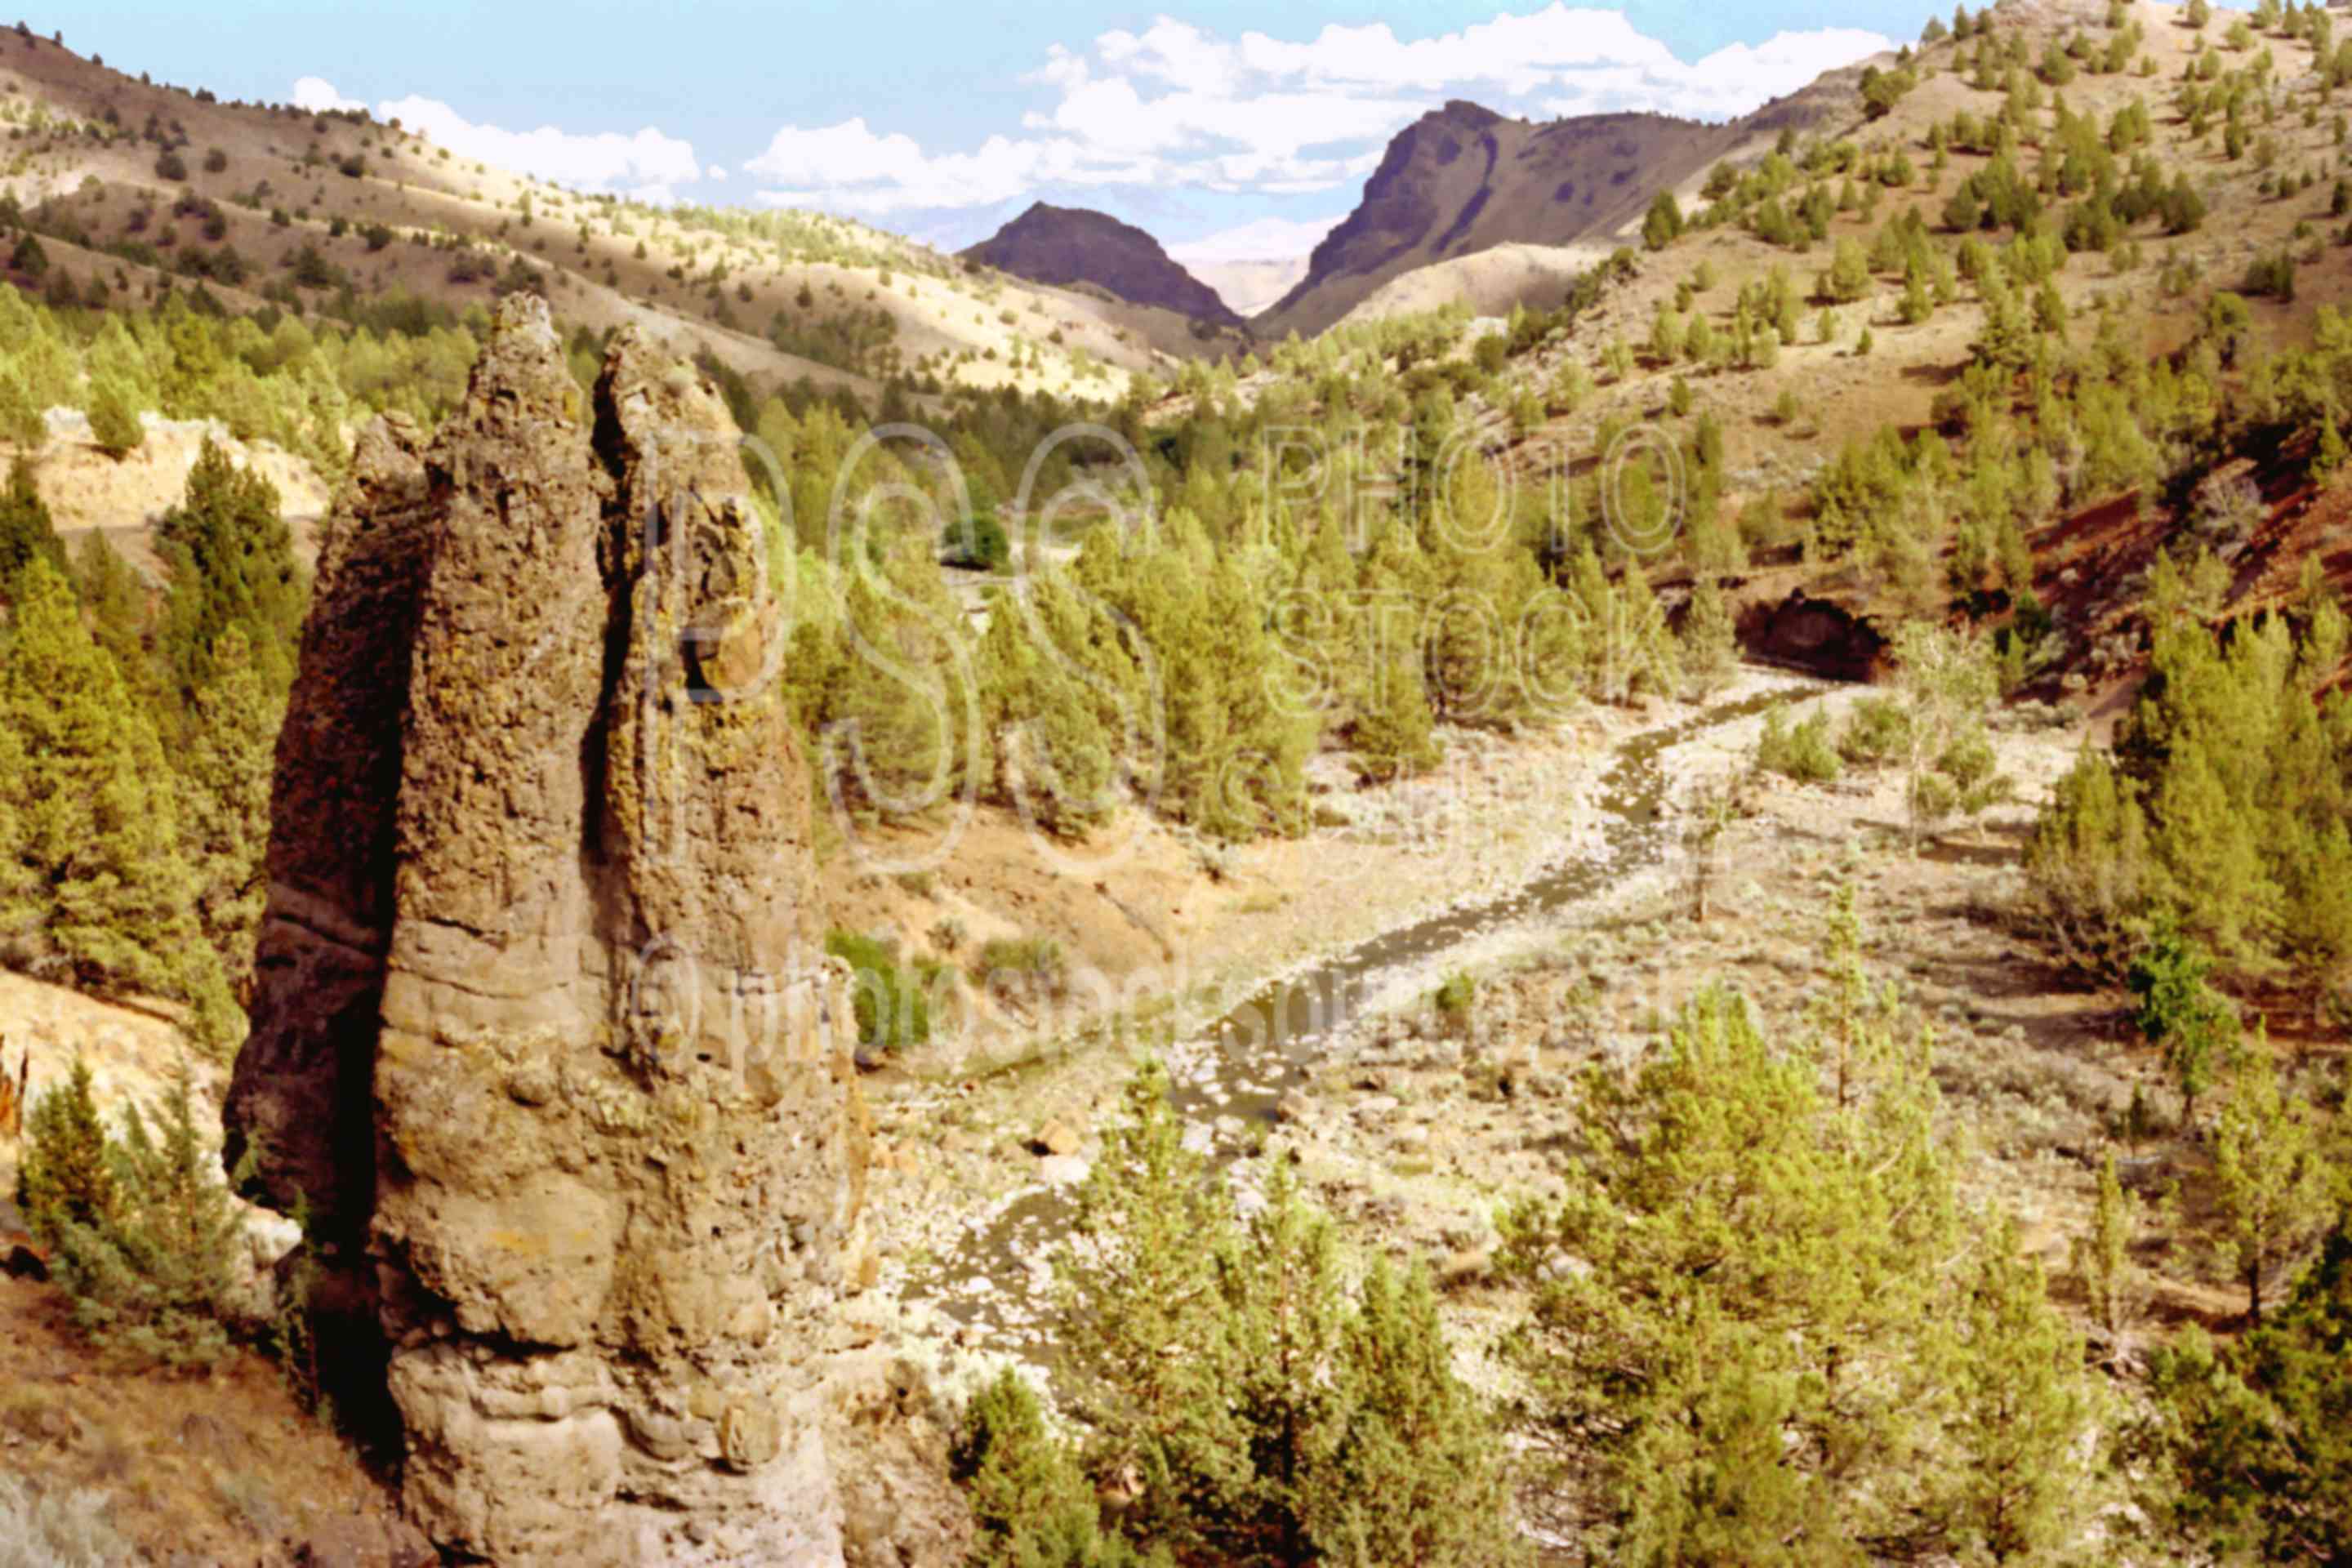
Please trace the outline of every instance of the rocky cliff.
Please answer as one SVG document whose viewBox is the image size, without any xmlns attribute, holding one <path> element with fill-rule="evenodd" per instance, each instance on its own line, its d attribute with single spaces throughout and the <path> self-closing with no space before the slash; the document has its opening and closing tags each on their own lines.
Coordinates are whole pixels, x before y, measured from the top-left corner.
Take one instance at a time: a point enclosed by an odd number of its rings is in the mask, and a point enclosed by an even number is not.
<svg viewBox="0 0 2352 1568">
<path fill-rule="evenodd" d="M 1250 324 L 1264 338 L 1323 331 L 1391 280 L 1419 268 L 1511 243 L 1551 247 L 1588 242 L 1608 247 L 1623 241 L 1657 191 L 1686 182 L 1719 159 L 1766 147 L 1783 128 L 1801 130 L 1850 110 L 1854 72 L 1843 70 L 1739 120 L 1716 125 L 1640 111 L 1570 117 L 1542 123 L 1507 119 L 1475 103 L 1456 100 L 1425 114 L 1393 138 L 1353 211 L 1312 252 L 1306 279 Z"/>
<path fill-rule="evenodd" d="M 386 1393 L 402 1433 L 404 1504 L 446 1552 L 509 1563 L 957 1562 L 963 1525 L 939 1467 L 940 1435 L 919 1381 L 843 1324 L 840 1306 L 872 1268 L 860 1230 L 866 1133 L 833 981 L 813 944 L 808 782 L 773 678 L 784 637 L 726 408 L 707 384 L 624 334 L 590 399 L 571 377 L 543 303 L 504 306 L 461 408 L 427 447 L 396 421 L 371 426 L 329 531 L 276 777 L 268 909 L 252 1020 L 226 1109 L 232 1158 L 268 1202 L 308 1205 L 330 1262 L 320 1342 Z"/>
<path fill-rule="evenodd" d="M 1241 317 L 1212 289 L 1186 270 L 1149 233 L 1096 210 L 1056 207 L 1042 202 L 1034 204 L 988 240 L 961 252 L 964 257 L 1020 278 L 1056 286 L 1092 285 L 1131 303 L 1170 310 L 1196 321 L 1234 328 L 1241 325 Z"/>
</svg>

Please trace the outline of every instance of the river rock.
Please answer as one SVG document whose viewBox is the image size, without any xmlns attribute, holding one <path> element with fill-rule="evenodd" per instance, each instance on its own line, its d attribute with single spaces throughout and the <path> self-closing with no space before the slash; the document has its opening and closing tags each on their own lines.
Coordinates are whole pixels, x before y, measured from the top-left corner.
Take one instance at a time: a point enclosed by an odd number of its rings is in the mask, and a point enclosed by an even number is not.
<svg viewBox="0 0 2352 1568">
<path fill-rule="evenodd" d="M 326 536 L 274 786 L 269 887 L 252 1021 L 226 1111 L 231 1167 L 251 1154 L 250 1194 L 281 1209 L 310 1205 L 353 1378 L 400 1428 L 406 1511 L 446 1555 L 515 1564 L 960 1563 L 970 1525 L 940 1468 L 850 1414 L 898 1399 L 887 1363 L 842 1360 L 832 1335 L 844 1297 L 872 1273 L 861 1217 L 868 1144 L 840 976 L 814 942 L 809 785 L 772 665 L 787 640 L 726 407 L 711 385 L 629 330 L 615 339 L 592 398 L 572 380 L 544 303 L 521 295 L 503 305 L 463 402 L 428 447 L 397 420 L 370 426 Z"/>
</svg>

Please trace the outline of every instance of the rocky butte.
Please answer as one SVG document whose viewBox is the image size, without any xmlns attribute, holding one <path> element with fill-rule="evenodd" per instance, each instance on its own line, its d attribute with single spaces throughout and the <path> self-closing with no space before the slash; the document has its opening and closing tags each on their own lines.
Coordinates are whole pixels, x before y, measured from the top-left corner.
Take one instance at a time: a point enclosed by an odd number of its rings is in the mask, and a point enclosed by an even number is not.
<svg viewBox="0 0 2352 1568">
<path fill-rule="evenodd" d="M 943 1434 L 922 1382 L 844 1310 L 873 1268 L 859 1223 L 867 1137 L 837 993 L 812 939 L 809 782 L 773 679 L 785 632 L 727 410 L 709 386 L 630 331 L 615 340 L 592 398 L 571 377 L 544 303 L 521 296 L 503 305 L 462 406 L 427 446 L 394 418 L 366 429 L 328 535 L 277 765 L 260 974 L 226 1111 L 229 1158 L 263 1202 L 308 1215 L 321 1264 L 309 1300 L 339 1403 L 396 1426 L 404 1506 L 446 1553 L 507 1563 L 943 1563 L 961 1560 L 969 1526 L 944 1479 Z"/>
</svg>

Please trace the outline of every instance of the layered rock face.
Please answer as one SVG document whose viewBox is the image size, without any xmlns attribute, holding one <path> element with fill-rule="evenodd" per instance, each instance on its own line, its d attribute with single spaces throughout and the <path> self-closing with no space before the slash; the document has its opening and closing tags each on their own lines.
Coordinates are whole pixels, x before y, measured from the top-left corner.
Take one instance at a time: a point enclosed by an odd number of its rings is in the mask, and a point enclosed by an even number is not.
<svg viewBox="0 0 2352 1568">
<path fill-rule="evenodd" d="M 361 439 L 352 488 L 331 529 L 277 770 L 268 916 L 253 1024 L 227 1106 L 231 1152 L 268 1202 L 307 1205 L 345 1268 L 341 1301 L 380 1331 L 384 1381 L 404 1432 L 404 1499 L 419 1525 L 454 1554 L 518 1563 L 949 1562 L 958 1554 L 953 1505 L 928 1460 L 922 1391 L 900 1368 L 842 1352 L 838 1303 L 861 1283 L 865 1123 L 831 981 L 813 940 L 808 778 L 775 689 L 782 632 L 727 410 L 709 385 L 623 334 L 591 400 L 570 376 L 543 303 L 504 306 L 463 405 L 425 450 L 403 425 L 381 421 Z"/>
</svg>

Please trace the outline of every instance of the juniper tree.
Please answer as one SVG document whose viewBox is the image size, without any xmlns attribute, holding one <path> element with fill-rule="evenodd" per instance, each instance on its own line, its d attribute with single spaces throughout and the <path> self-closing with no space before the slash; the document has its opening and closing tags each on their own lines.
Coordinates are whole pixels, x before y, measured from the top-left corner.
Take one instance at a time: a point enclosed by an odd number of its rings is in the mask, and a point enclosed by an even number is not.
<svg viewBox="0 0 2352 1568">
<path fill-rule="evenodd" d="M 1985 1225 L 1959 1202 L 1938 1136 L 1927 1056 L 1866 1023 L 1867 1046 L 1853 1055 L 1870 1080 L 1841 1104 L 1825 1090 L 1827 1040 L 1778 1046 L 1737 996 L 1711 988 L 1690 1003 L 1637 1070 L 1593 1069 L 1584 1085 L 1580 1157 L 1561 1167 L 1562 1197 L 1522 1200 L 1506 1212 L 1501 1268 L 1532 1292 L 1531 1316 L 1507 1343 L 1528 1387 L 1528 1418 L 1560 1523 L 1578 1531 L 1591 1552 L 1622 1563 L 1822 1563 L 1929 1552 L 2022 1556 L 2069 1538 L 2094 1502 L 2087 1488 L 2092 1396 L 2078 1354 L 2003 1225 Z"/>
<path fill-rule="evenodd" d="M 2214 1137 L 2215 1200 L 2225 1253 L 2248 1290 L 2250 1320 L 2259 1324 L 2263 1314 L 2263 1280 L 2265 1271 L 2295 1257 L 2326 1224 L 2336 1195 L 2329 1191 L 2330 1173 L 2322 1152 L 2315 1112 L 2281 1082 L 2267 1037 L 2259 1031 L 2237 1063 Z"/>
<path fill-rule="evenodd" d="M 130 391 L 118 377 L 101 377 L 91 396 L 89 414 L 93 440 L 107 456 L 120 459 L 141 448 L 145 439 L 144 427 Z"/>
<path fill-rule="evenodd" d="M 1982 713 L 1998 694 L 1998 683 L 1989 651 L 1979 638 L 1931 623 L 1915 620 L 1898 630 L 1895 648 L 1898 685 L 1910 713 L 1907 795 L 1915 855 L 1925 826 L 1950 814 L 1972 815 L 2000 796 L 2004 789 L 1982 733 Z"/>
<path fill-rule="evenodd" d="M 210 679 L 212 651 L 224 632 L 235 626 L 245 633 L 251 656 L 269 689 L 281 694 L 290 688 L 297 644 L 307 598 L 307 580 L 293 553 L 290 531 L 279 514 L 279 493 L 260 472 L 238 467 L 224 449 L 206 438 L 189 476 L 183 502 L 162 519 L 156 533 L 172 575 L 158 650 L 184 701 Z"/>
<path fill-rule="evenodd" d="M 2146 1275 L 2131 1255 L 2147 1225 L 2146 1204 L 2121 1184 L 2112 1148 L 2103 1157 L 2090 1229 L 2074 1239 L 2070 1256 L 2074 1271 L 2082 1280 L 2093 1320 L 2113 1344 L 2130 1330 L 2147 1302 L 2148 1291 Z"/>
<path fill-rule="evenodd" d="M 263 869 L 270 826 L 270 795 L 276 741 L 285 702 L 266 687 L 239 627 L 230 626 L 212 650 L 213 679 L 196 693 L 185 742 L 175 759 L 180 775 L 184 843 L 193 878 L 195 919 L 232 985 L 241 985 L 251 973 L 254 946 L 267 890 Z"/>
<path fill-rule="evenodd" d="M 0 491 L 0 598 L 13 597 L 12 584 L 36 556 L 62 571 L 66 553 L 54 528 L 51 515 L 36 485 L 30 465 L 21 455 L 12 460 L 5 491 Z"/>
<path fill-rule="evenodd" d="M 963 1488 L 980 1536 L 968 1561 L 971 1568 L 1140 1568 L 1145 1563 L 1121 1536 L 1103 1528 L 1095 1488 L 1086 1478 L 1072 1451 L 1048 1429 L 1042 1405 L 1020 1374 L 1009 1366 L 974 1396 L 961 1417 L 950 1454 L 950 1476 Z M 1168 1563 L 1163 1553 L 1148 1560 L 1156 1568 Z"/>
<path fill-rule="evenodd" d="M 1696 581 L 1682 631 L 1682 666 L 1691 695 L 1704 700 L 1726 685 L 1738 669 L 1738 647 L 1736 628 L 1720 585 L 1712 574 L 1703 574 Z"/>
<path fill-rule="evenodd" d="M 2159 1047 L 2168 1069 L 2184 1099 L 2183 1121 L 2193 1132 L 2197 1100 L 2228 1068 L 2238 1047 L 2238 1020 L 2233 1007 L 2209 982 L 2214 965 L 2209 956 L 2168 921 L 2159 923 L 2144 952 L 2134 961 L 2126 978 L 2128 990 L 2138 999 L 2135 1022 L 2144 1037 Z"/>
<path fill-rule="evenodd" d="M 1330 1221 L 1306 1203 L 1286 1163 L 1274 1165 L 1257 1210 L 1244 1222 L 1203 1156 L 1186 1149 L 1163 1070 L 1150 1063 L 1126 1089 L 1123 1118 L 1106 1132 L 1102 1154 L 1080 1189 L 1073 1230 L 1055 1260 L 1067 1386 L 1090 1425 L 1083 1460 L 1095 1476 L 1125 1478 L 1136 1495 L 1118 1523 L 1129 1538 L 1196 1561 L 1242 1563 L 1412 1563 L 1431 1568 L 1497 1568 L 1523 1561 L 1499 1432 L 1483 1404 L 1456 1376 L 1427 1274 L 1374 1264 L 1360 1284 Z M 1059 1512 L 1069 1511 L 1050 1475 L 1028 1488 Z"/>
<path fill-rule="evenodd" d="M 1116 805 L 1117 763 L 1083 673 L 1055 643 L 1034 599 L 1018 602 L 1000 593 L 974 660 L 984 724 L 992 737 L 995 792 L 1030 821 L 1057 836 L 1078 837 L 1108 817 Z"/>
<path fill-rule="evenodd" d="M 226 1353 L 234 1323 L 232 1264 L 245 1231 L 243 1214 L 217 1173 L 215 1158 L 198 1131 L 191 1080 L 184 1069 L 153 1110 L 153 1127 L 134 1101 L 125 1106 L 121 1137 L 97 1133 L 108 1175 L 104 1205 L 85 1214 L 75 1204 L 37 1200 L 27 1214 L 55 1253 L 55 1268 L 71 1301 L 75 1324 L 106 1352 L 130 1363 L 179 1369 L 206 1369 Z M 67 1110 L 55 1131 L 78 1159 L 85 1154 L 95 1112 L 89 1110 L 87 1076 L 79 1061 Z"/>
<path fill-rule="evenodd" d="M 1221 1512 L 1251 1478 L 1244 1433 L 1228 1397 L 1234 1368 L 1229 1322 L 1218 1310 L 1220 1258 L 1230 1251 L 1231 1202 L 1202 1156 L 1186 1148 L 1164 1070 L 1148 1062 L 1124 1089 L 1122 1121 L 1104 1133 L 1102 1151 L 1079 1191 L 1068 1240 L 1054 1262 L 1066 1368 L 1074 1398 L 1095 1421 L 1087 1462 L 1098 1474 L 1134 1473 L 1139 1489 L 1129 1516 L 1136 1534 L 1183 1547 L 1198 1534 L 1193 1521 Z"/>
<path fill-rule="evenodd" d="M 1316 1475 L 1304 1510 L 1311 1562 L 1427 1564 L 1434 1568 L 1505 1568 L 1529 1561 L 1530 1552 L 1519 1535 L 1501 1436 L 1475 1394 L 1456 1376 L 1428 1271 L 1419 1265 L 1402 1271 L 1376 1257 L 1360 1287 L 1356 1310 L 1341 1318 L 1331 1380 L 1338 1407 L 1317 1444 Z"/>
<path fill-rule="evenodd" d="M 2336 1563 L 2352 1559 L 2352 1359 L 2344 1351 L 2352 1341 L 2352 1219 L 2340 1219 L 2283 1310 L 2234 1342 L 2216 1343 L 2195 1326 L 2152 1358 L 2150 1384 L 2157 1412 L 2130 1457 L 2153 1460 L 2145 1502 L 2162 1526 L 2219 1559 Z"/>
</svg>

